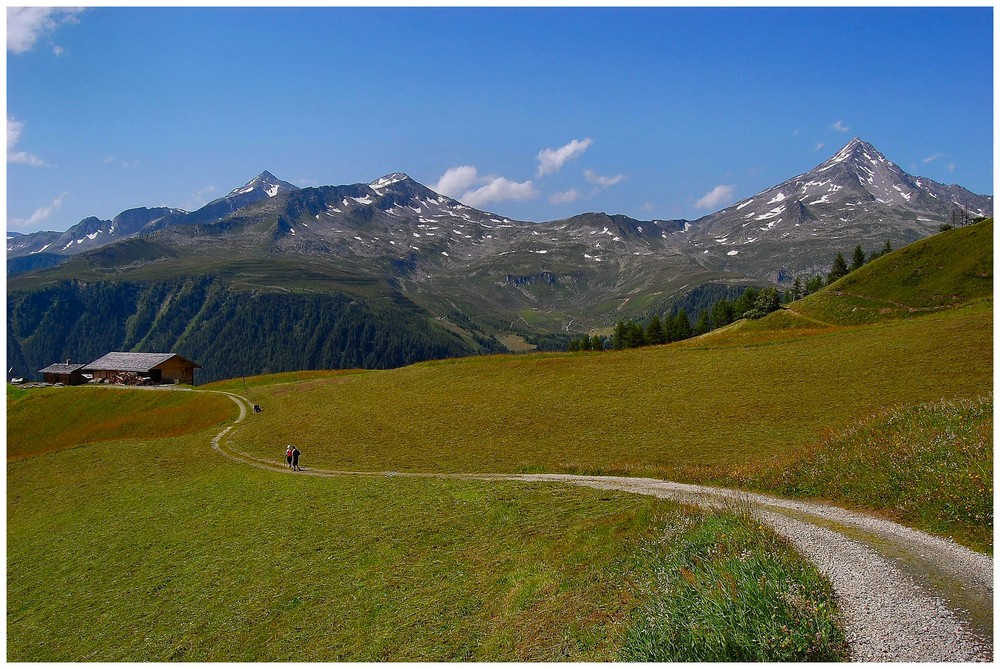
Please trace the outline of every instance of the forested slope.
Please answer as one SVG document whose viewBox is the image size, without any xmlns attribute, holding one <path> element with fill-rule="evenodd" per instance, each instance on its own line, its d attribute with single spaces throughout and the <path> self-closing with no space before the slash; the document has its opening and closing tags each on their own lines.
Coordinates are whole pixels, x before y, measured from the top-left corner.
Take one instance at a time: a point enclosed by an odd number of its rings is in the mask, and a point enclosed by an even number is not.
<svg viewBox="0 0 1000 669">
<path fill-rule="evenodd" d="M 360 301 L 345 293 L 311 294 L 235 290 L 225 282 L 212 276 L 143 282 L 109 281 L 90 283 L 63 281 L 41 290 L 8 292 L 8 364 L 19 377 L 37 378 L 37 370 L 58 361 L 90 362 L 110 351 L 173 351 L 202 365 L 196 376 L 198 383 L 245 375 L 304 369 L 389 368 L 424 360 L 499 350 L 499 344 L 483 337 L 463 336 L 435 325 L 428 315 L 399 294 L 379 301 Z"/>
</svg>

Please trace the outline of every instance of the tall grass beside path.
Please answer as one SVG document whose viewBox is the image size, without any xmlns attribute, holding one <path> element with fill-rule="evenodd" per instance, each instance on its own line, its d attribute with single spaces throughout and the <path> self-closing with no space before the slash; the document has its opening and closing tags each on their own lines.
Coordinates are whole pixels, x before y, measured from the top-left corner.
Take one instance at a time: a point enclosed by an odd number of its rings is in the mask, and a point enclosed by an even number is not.
<svg viewBox="0 0 1000 669">
<path fill-rule="evenodd" d="M 994 503 L 993 461 L 993 396 L 975 399 L 947 401 L 884 410 L 841 431 L 831 431 L 795 460 L 776 467 L 751 467 L 715 482 L 773 492 L 781 496 L 818 498 L 857 508 L 877 510 L 891 518 L 928 532 L 950 537 L 981 552 L 993 553 Z"/>
<path fill-rule="evenodd" d="M 835 661 L 847 659 L 847 647 L 843 629 L 836 624 L 833 615 L 833 591 L 814 566 L 805 563 L 787 542 L 765 531 L 746 508 L 723 514 L 690 514 L 679 519 L 682 524 L 668 539 L 649 546 L 659 565 L 649 586 L 653 594 L 636 613 L 621 654 L 624 660 L 642 662 L 746 662 Z"/>
</svg>

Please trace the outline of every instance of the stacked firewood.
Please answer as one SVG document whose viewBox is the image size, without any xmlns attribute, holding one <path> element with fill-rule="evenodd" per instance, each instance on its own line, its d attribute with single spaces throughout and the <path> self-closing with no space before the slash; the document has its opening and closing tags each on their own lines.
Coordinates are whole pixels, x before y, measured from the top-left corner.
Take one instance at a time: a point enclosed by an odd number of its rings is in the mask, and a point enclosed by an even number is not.
<svg viewBox="0 0 1000 669">
<path fill-rule="evenodd" d="M 111 377 L 111 383 L 119 385 L 147 385 L 151 383 L 151 381 L 148 377 L 144 377 L 132 372 L 118 372 Z"/>
</svg>

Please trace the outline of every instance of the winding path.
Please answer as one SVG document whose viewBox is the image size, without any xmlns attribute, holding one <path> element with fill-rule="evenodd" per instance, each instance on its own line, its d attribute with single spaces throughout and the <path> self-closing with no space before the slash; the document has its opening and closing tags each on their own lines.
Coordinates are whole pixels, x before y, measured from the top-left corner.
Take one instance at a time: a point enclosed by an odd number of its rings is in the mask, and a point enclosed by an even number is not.
<svg viewBox="0 0 1000 669">
<path fill-rule="evenodd" d="M 854 661 L 964 662 L 993 660 L 993 559 L 949 541 L 885 520 L 831 506 L 721 488 L 677 483 L 658 479 L 558 474 L 460 474 L 369 472 L 308 469 L 297 474 L 323 477 L 356 476 L 395 476 L 475 480 L 536 481 L 556 482 L 649 495 L 704 506 L 722 506 L 749 502 L 759 518 L 792 543 L 828 577 L 836 591 Z M 240 407 L 239 417 L 212 439 L 213 450 L 240 463 L 275 472 L 290 473 L 286 466 L 236 451 L 225 443 L 225 438 L 247 415 L 250 402 L 237 394 L 217 391 L 198 391 L 225 394 Z"/>
</svg>

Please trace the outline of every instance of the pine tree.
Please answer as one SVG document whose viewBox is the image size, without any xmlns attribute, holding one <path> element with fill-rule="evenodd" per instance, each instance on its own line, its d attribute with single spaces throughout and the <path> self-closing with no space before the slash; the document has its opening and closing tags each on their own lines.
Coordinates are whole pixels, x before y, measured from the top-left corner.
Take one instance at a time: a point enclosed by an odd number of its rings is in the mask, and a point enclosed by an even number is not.
<svg viewBox="0 0 1000 669">
<path fill-rule="evenodd" d="M 745 318 L 747 313 L 752 309 L 759 293 L 758 289 L 751 287 L 745 290 L 733 303 L 733 316 L 734 320 Z"/>
<path fill-rule="evenodd" d="M 760 291 L 755 301 L 753 306 L 747 313 L 747 317 L 753 319 L 758 319 L 780 308 L 780 296 L 776 287 L 769 287 Z"/>
<path fill-rule="evenodd" d="M 681 340 L 689 338 L 692 336 L 692 331 L 690 322 L 684 308 L 681 308 L 676 315 L 674 326 L 674 330 L 676 335 L 675 340 Z"/>
<path fill-rule="evenodd" d="M 625 339 L 626 329 L 625 320 L 619 319 L 616 323 L 612 332 L 611 343 L 613 350 L 621 350 L 625 348 Z"/>
<path fill-rule="evenodd" d="M 624 344 L 626 348 L 635 348 L 644 346 L 647 343 L 644 330 L 635 321 L 628 321 L 625 327 Z"/>
<path fill-rule="evenodd" d="M 824 285 L 824 279 L 822 275 L 816 275 L 806 282 L 805 289 L 805 294 L 807 295 L 815 292 L 821 289 Z"/>
<path fill-rule="evenodd" d="M 709 317 L 707 309 L 703 309 L 699 314 L 694 330 L 694 335 L 701 335 L 710 331 Z"/>
<path fill-rule="evenodd" d="M 591 346 L 592 350 L 599 351 L 603 351 L 605 348 L 605 342 L 604 338 L 597 334 L 594 334 L 591 341 Z"/>
<path fill-rule="evenodd" d="M 734 313 L 732 303 L 724 298 L 712 305 L 711 312 L 711 319 L 714 328 L 719 328 L 729 324 L 733 321 Z"/>
<path fill-rule="evenodd" d="M 828 274 L 827 281 L 828 285 L 833 283 L 847 274 L 849 270 L 845 259 L 842 253 L 838 252 L 833 262 L 830 273 Z"/>
<path fill-rule="evenodd" d="M 858 244 L 854 250 L 850 267 L 850 272 L 858 269 L 864 265 L 866 261 L 865 254 L 861 244 Z"/>
<path fill-rule="evenodd" d="M 646 333 L 646 339 L 650 345 L 657 345 L 666 343 L 666 338 L 663 329 L 662 322 L 659 315 L 654 315 L 647 324 Z"/>
<path fill-rule="evenodd" d="M 791 297 L 792 301 L 800 299 L 804 296 L 804 292 L 805 288 L 800 278 L 796 277 L 794 281 L 791 293 Z"/>
</svg>

